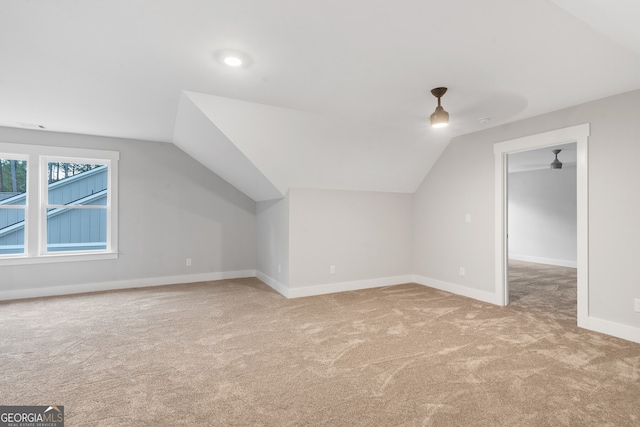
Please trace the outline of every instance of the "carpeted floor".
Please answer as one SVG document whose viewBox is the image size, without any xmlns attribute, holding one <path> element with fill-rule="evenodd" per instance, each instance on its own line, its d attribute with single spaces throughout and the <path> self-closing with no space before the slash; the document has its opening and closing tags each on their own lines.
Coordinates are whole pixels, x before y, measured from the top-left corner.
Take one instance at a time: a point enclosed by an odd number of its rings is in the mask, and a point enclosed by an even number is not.
<svg viewBox="0 0 640 427">
<path fill-rule="evenodd" d="M 526 310 L 556 320 L 564 320 L 577 324 L 577 269 L 511 260 L 509 260 L 509 295 L 511 308 Z"/>
<path fill-rule="evenodd" d="M 640 426 L 640 345 L 576 328 L 575 323 L 575 290 L 568 289 L 551 271 L 539 272 L 533 281 L 515 264 L 511 284 L 513 305 L 502 308 L 413 284 L 290 300 L 286 300 L 255 278 L 0 303 L 0 405 L 65 405 L 66 426 L 423 426 Z M 559 299 L 573 300 L 573 306 L 555 306 Z"/>
</svg>

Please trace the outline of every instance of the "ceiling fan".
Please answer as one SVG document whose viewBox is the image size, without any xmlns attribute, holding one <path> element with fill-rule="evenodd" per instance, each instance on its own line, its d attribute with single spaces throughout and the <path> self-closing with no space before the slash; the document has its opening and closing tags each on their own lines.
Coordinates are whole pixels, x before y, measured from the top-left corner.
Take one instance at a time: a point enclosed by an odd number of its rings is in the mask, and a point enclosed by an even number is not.
<svg viewBox="0 0 640 427">
<path fill-rule="evenodd" d="M 555 149 L 551 151 L 555 154 L 555 158 L 550 165 L 551 169 L 562 169 L 563 164 L 558 159 L 558 154 L 563 150 L 557 149 Z"/>
</svg>

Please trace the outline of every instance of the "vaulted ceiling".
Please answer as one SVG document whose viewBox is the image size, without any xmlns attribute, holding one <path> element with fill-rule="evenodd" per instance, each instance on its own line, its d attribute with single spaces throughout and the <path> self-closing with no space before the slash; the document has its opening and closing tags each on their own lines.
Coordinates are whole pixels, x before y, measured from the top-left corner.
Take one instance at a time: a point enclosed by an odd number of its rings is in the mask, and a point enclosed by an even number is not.
<svg viewBox="0 0 640 427">
<path fill-rule="evenodd" d="M 48 131 L 83 133 L 174 143 L 257 201 L 281 196 L 290 188 L 301 187 L 404 192 L 413 193 L 452 137 L 640 88 L 640 3 L 634 0 L 605 1 L 601 0 L 445 0 L 334 0 L 312 1 L 286 0 L 192 0 L 185 2 L 169 0 L 59 0 L 55 1 L 8 1 L 0 3 L 0 126 L 44 128 Z M 439 86 L 450 88 L 441 103 L 451 115 L 449 128 L 430 129 L 427 119 L 437 104 L 429 89 Z M 216 60 L 216 53 L 227 48 L 244 52 L 250 60 L 250 65 L 233 69 Z"/>
</svg>

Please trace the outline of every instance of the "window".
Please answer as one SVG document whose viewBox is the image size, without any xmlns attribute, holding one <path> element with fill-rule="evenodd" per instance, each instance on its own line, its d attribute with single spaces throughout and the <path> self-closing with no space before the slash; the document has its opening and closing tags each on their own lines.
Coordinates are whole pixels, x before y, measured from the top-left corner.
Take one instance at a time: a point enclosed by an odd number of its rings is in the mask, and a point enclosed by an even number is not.
<svg viewBox="0 0 640 427">
<path fill-rule="evenodd" d="M 25 219 L 26 205 L 27 158 L 14 155 L 0 156 L 0 255 L 7 254 L 24 254 L 24 229 L 23 224 Z"/>
<path fill-rule="evenodd" d="M 105 259 L 114 259 L 117 255 L 117 170 L 119 157 L 118 152 L 0 143 L 0 265 L 26 263 Z"/>
</svg>

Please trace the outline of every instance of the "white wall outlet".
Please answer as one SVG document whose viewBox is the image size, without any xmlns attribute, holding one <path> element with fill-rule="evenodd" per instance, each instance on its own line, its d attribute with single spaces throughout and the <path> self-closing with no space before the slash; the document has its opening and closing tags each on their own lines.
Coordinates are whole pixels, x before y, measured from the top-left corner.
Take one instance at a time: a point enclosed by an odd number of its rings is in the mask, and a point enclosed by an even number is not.
<svg viewBox="0 0 640 427">
<path fill-rule="evenodd" d="M 277 272 L 280 273 L 281 273 L 281 266 L 279 263 L 277 266 Z"/>
<path fill-rule="evenodd" d="M 459 270 L 459 275 L 461 276 L 465 276 L 465 269 L 464 267 L 460 267 Z"/>
<path fill-rule="evenodd" d="M 192 265 L 192 260 L 189 258 L 187 258 L 186 261 L 186 266 L 189 267 Z"/>
<path fill-rule="evenodd" d="M 335 271 L 335 266 L 333 265 L 331 266 L 330 267 L 330 274 L 335 274 L 336 270 Z"/>
<path fill-rule="evenodd" d="M 634 301 L 635 312 L 640 312 L 640 299 L 636 298 Z"/>
<path fill-rule="evenodd" d="M 471 214 L 466 214 L 465 217 L 465 222 L 467 223 L 471 223 Z"/>
</svg>

